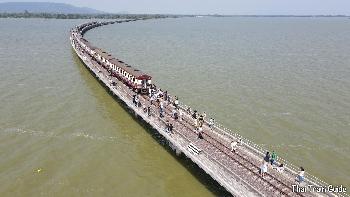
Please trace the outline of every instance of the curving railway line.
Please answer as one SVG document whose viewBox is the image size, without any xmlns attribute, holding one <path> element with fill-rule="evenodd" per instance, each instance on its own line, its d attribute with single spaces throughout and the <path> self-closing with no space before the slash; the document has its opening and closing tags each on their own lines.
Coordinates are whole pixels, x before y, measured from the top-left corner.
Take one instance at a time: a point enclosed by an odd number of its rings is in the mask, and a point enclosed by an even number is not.
<svg viewBox="0 0 350 197">
<path fill-rule="evenodd" d="M 203 139 L 199 139 L 193 119 L 187 111 L 185 106 L 181 103 L 179 109 L 184 116 L 180 119 L 176 119 L 172 118 L 172 100 L 165 105 L 164 110 L 164 117 L 160 118 L 159 105 L 156 103 L 151 104 L 149 94 L 140 94 L 140 100 L 141 106 L 146 106 L 150 110 L 150 114 L 141 107 L 137 106 L 132 102 L 133 96 L 137 93 L 144 93 L 151 85 L 151 77 L 146 74 L 115 58 L 106 52 L 91 45 L 87 40 L 83 38 L 85 32 L 91 29 L 104 25 L 119 23 L 136 21 L 141 19 L 131 19 L 106 22 L 91 22 L 76 26 L 71 30 L 70 39 L 73 48 L 77 55 L 80 59 L 96 78 L 100 80 L 108 90 L 125 104 L 130 110 L 133 113 L 151 126 L 166 139 L 169 144 L 177 153 L 181 153 L 185 155 L 189 158 L 234 196 L 347 196 L 347 194 L 323 193 L 315 193 L 311 192 L 299 193 L 293 191 L 293 184 L 296 184 L 295 179 L 297 173 L 295 167 L 291 164 L 286 167 L 284 172 L 280 173 L 270 167 L 269 171 L 263 178 L 259 173 L 263 152 L 258 146 L 245 139 L 240 147 L 238 152 L 231 152 L 230 147 L 231 142 L 242 137 L 227 131 L 218 125 L 210 128 L 206 121 L 203 126 Z M 305 185 L 326 186 L 326 183 L 308 174 L 305 181 Z M 169 121 L 173 126 L 173 133 L 169 133 L 165 131 L 166 125 Z"/>
</svg>

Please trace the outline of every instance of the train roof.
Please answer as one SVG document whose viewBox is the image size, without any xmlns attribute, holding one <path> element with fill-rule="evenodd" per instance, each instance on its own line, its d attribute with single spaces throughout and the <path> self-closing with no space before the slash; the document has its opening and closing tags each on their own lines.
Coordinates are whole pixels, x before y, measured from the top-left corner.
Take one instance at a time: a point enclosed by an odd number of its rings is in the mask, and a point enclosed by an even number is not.
<svg viewBox="0 0 350 197">
<path fill-rule="evenodd" d="M 114 58 L 110 55 L 112 54 L 109 54 L 105 51 L 99 48 L 95 48 L 95 52 L 102 56 L 103 58 L 109 60 L 113 59 Z"/>
<path fill-rule="evenodd" d="M 126 71 L 127 72 L 132 75 L 139 79 L 151 79 L 151 76 L 150 76 L 143 72 L 127 64 L 122 61 L 115 58 L 114 58 L 110 60 L 110 62 Z"/>
<path fill-rule="evenodd" d="M 115 58 L 110 54 L 103 50 L 99 48 L 92 46 L 86 39 L 82 38 L 80 40 L 91 49 L 95 51 L 96 53 L 100 55 L 111 63 L 121 68 L 125 71 L 132 75 L 136 78 L 141 79 L 145 79 L 150 80 L 152 77 L 141 71 L 127 64 L 120 60 Z"/>
<path fill-rule="evenodd" d="M 79 39 L 87 46 L 91 49 L 94 50 L 98 47 L 96 47 L 94 46 L 90 44 L 91 43 L 87 41 L 87 40 L 83 38 Z"/>
</svg>

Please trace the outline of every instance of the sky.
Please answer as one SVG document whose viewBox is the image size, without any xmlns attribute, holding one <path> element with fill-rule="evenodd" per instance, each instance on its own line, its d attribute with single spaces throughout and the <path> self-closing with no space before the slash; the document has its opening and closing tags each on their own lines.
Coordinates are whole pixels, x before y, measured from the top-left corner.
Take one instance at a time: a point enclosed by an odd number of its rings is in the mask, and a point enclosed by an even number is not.
<svg viewBox="0 0 350 197">
<path fill-rule="evenodd" d="M 139 13 L 158 14 L 215 14 L 238 15 L 339 15 L 350 15 L 350 0 L 44 0 L 41 2 L 51 2 L 66 3 L 81 7 L 88 7 L 112 13 L 125 12 L 139 14 Z M 18 0 L 16 1 L 27 2 L 40 1 L 42 0 Z M 0 2 L 17 2 L 10 0 L 4 1 L 0 0 Z"/>
</svg>

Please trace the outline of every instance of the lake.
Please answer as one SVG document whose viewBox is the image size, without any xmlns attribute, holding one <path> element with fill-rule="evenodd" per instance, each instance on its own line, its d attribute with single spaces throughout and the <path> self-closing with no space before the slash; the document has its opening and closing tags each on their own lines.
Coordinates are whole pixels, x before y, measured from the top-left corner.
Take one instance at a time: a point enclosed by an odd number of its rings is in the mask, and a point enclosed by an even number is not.
<svg viewBox="0 0 350 197">
<path fill-rule="evenodd" d="M 88 40 L 119 58 L 151 75 L 156 84 L 178 96 L 182 102 L 208 114 L 224 125 L 270 150 L 275 150 L 279 156 L 305 168 L 309 172 L 330 183 L 350 187 L 350 155 L 350 89 L 350 21 L 345 18 L 208 18 L 204 17 L 140 21 L 104 26 L 90 31 L 85 35 Z M 69 42 L 69 29 L 88 20 L 0 19 L 0 114 L 0 196 L 203 196 L 228 195 L 218 185 L 186 159 L 177 157 L 162 145 L 162 140 L 144 125 L 135 120 L 117 101 L 113 99 L 91 75 L 74 54 Z"/>
</svg>

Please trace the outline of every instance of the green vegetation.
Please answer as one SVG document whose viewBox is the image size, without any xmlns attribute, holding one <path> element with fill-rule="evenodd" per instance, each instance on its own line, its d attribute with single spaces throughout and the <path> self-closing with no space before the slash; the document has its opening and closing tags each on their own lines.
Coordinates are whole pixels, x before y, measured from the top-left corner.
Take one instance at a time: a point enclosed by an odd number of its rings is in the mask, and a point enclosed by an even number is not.
<svg viewBox="0 0 350 197">
<path fill-rule="evenodd" d="M 26 11 L 22 13 L 0 13 L 0 18 L 36 18 L 57 19 L 122 19 L 126 18 L 131 19 L 142 18 L 146 19 L 157 18 L 170 18 L 168 17 L 176 18 L 180 16 L 178 15 L 171 15 L 149 14 L 69 14 L 47 13 L 31 13 L 27 11 Z"/>
<path fill-rule="evenodd" d="M 33 13 L 25 11 L 21 13 L 0 13 L 0 18 L 36 18 L 59 19 L 124 19 L 126 18 L 131 19 L 142 18 L 146 19 L 159 18 L 167 18 L 188 17 L 192 17 L 195 15 L 177 15 L 155 14 L 100 14 L 74 14 L 52 13 Z M 345 15 L 221 15 L 215 14 L 213 15 L 201 15 L 199 16 L 214 17 L 349 17 Z"/>
</svg>

